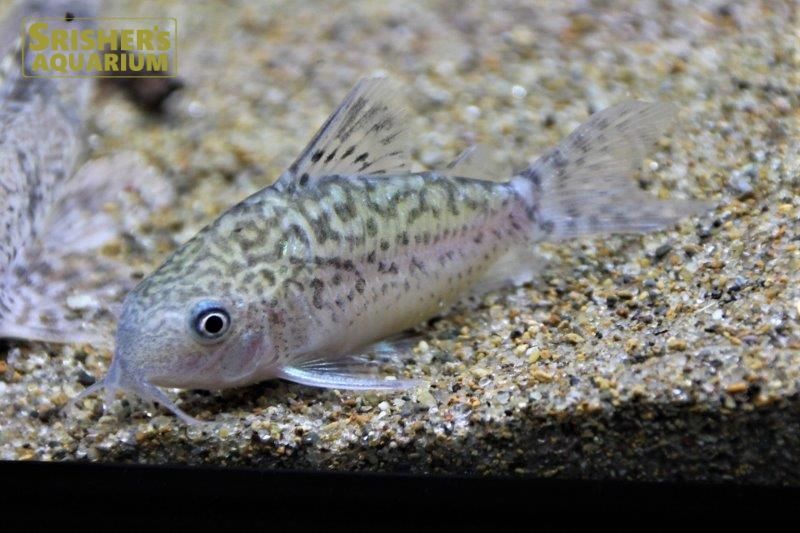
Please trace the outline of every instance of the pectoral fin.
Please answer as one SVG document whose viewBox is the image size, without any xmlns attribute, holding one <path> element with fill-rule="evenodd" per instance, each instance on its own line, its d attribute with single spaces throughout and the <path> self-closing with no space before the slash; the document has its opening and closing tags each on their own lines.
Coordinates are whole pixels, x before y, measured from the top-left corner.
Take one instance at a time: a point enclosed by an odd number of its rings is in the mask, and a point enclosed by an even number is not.
<svg viewBox="0 0 800 533">
<path fill-rule="evenodd" d="M 351 356 L 332 360 L 316 359 L 307 361 L 283 368 L 279 373 L 278 377 L 295 383 L 317 387 L 350 390 L 399 390 L 413 388 L 419 383 L 415 380 L 408 380 L 383 377 L 376 373 L 377 367 L 370 361 L 362 356 Z"/>
<path fill-rule="evenodd" d="M 100 346 L 112 346 L 114 322 L 125 293 L 135 285 L 128 268 L 118 262 L 86 255 L 48 256 L 38 247 L 27 251 L 6 274 L 0 294 L 0 337 L 15 338 L 60 343 L 88 343 Z"/>
</svg>

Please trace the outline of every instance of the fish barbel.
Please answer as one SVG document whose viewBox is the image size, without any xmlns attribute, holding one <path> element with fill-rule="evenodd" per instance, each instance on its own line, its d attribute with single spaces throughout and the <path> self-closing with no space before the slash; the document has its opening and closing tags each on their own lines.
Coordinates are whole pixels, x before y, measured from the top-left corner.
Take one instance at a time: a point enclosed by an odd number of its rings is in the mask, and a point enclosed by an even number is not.
<svg viewBox="0 0 800 533">
<path fill-rule="evenodd" d="M 81 394 L 77 399 L 104 387 L 109 398 L 119 388 L 162 404 L 187 422 L 196 421 L 178 408 L 158 387 L 221 389 L 277 378 L 313 386 L 348 389 L 401 389 L 414 383 L 403 379 L 384 379 L 367 372 L 354 361 L 374 348 L 374 344 L 445 311 L 467 293 L 530 280 L 534 270 L 533 245 L 539 241 L 610 232 L 645 232 L 665 228 L 682 217 L 702 210 L 707 204 L 691 201 L 659 201 L 639 189 L 630 177 L 640 163 L 645 149 L 655 142 L 675 113 L 671 104 L 627 102 L 598 113 L 531 166 L 509 177 L 480 175 L 484 159 L 470 151 L 443 170 L 414 173 L 405 170 L 405 129 L 385 78 L 366 78 L 356 85 L 288 170 L 274 183 L 231 208 L 185 244 L 126 297 L 117 330 L 115 354 L 107 376 Z"/>
</svg>

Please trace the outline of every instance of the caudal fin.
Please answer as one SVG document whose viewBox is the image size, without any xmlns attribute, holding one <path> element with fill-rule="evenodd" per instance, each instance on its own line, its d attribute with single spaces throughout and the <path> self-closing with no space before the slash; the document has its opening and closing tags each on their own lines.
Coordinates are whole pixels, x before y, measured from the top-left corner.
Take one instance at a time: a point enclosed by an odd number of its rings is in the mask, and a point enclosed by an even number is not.
<svg viewBox="0 0 800 533">
<path fill-rule="evenodd" d="M 661 201 L 639 188 L 631 175 L 638 169 L 647 150 L 652 146 L 675 116 L 677 111 L 673 105 L 664 103 L 646 103 L 633 101 L 620 104 L 597 113 L 574 131 L 558 146 L 541 157 L 528 169 L 512 179 L 512 183 L 525 197 L 530 198 L 539 229 L 543 231 L 549 240 L 604 233 L 643 233 L 668 227 L 683 217 L 709 210 L 710 204 L 702 201 Z"/>
</svg>

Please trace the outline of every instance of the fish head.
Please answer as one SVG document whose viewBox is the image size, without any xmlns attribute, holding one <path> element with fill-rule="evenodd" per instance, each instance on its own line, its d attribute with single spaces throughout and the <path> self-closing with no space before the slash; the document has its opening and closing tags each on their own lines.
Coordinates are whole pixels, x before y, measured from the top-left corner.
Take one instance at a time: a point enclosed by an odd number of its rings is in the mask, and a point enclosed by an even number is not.
<svg viewBox="0 0 800 533">
<path fill-rule="evenodd" d="M 160 386 L 182 388 L 220 389 L 237 385 L 248 379 L 270 348 L 266 320 L 256 320 L 244 298 L 216 293 L 176 294 L 162 288 L 158 299 L 152 300 L 135 291 L 127 296 L 117 330 L 114 360 L 133 378 Z"/>
<path fill-rule="evenodd" d="M 108 372 L 104 379 L 83 392 L 74 402 L 101 388 L 106 390 L 107 405 L 116 390 L 123 390 L 163 405 L 188 422 L 194 421 L 174 405 L 158 387 L 205 389 L 220 389 L 253 382 L 256 375 L 263 376 L 265 366 L 275 359 L 269 332 L 269 323 L 264 307 L 245 295 L 237 293 L 235 285 L 220 275 L 203 275 L 201 270 L 183 262 L 177 273 L 173 257 L 126 296 L 118 323 L 115 352 Z M 207 272 L 211 270 L 206 260 L 203 264 Z"/>
</svg>

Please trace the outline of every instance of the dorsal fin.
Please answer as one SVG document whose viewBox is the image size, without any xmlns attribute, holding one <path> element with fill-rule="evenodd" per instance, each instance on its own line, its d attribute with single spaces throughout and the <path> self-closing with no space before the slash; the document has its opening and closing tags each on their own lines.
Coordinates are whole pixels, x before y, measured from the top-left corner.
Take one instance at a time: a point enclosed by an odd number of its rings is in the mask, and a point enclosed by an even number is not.
<svg viewBox="0 0 800 533">
<path fill-rule="evenodd" d="M 373 77 L 360 80 L 323 125 L 297 159 L 275 182 L 274 187 L 283 190 L 312 185 L 320 178 L 332 175 L 377 175 L 400 171 L 407 165 L 407 156 L 405 128 L 402 122 L 402 110 L 395 104 L 394 92 L 385 77 Z"/>
<path fill-rule="evenodd" d="M 488 149 L 483 145 L 473 145 L 463 151 L 443 170 L 439 172 L 445 176 L 468 178 L 487 181 L 504 182 L 509 181 L 511 173 L 492 161 L 491 155 Z"/>
</svg>

